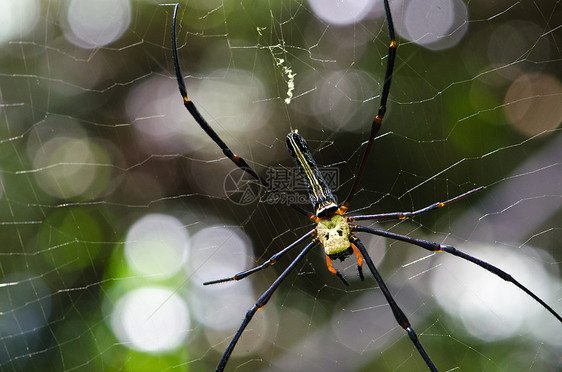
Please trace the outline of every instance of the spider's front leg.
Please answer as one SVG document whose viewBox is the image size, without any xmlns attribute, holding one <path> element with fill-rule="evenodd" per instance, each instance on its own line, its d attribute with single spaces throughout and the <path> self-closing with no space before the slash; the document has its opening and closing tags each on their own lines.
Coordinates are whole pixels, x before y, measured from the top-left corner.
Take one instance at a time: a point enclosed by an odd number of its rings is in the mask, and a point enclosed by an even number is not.
<svg viewBox="0 0 562 372">
<path fill-rule="evenodd" d="M 314 234 L 314 230 L 313 230 L 303 236 L 282 250 L 278 252 L 272 256 L 265 262 L 261 265 L 245 271 L 237 273 L 234 276 L 220 279 L 204 282 L 203 285 L 209 285 L 227 282 L 240 280 L 254 273 L 262 270 L 270 266 L 272 266 L 277 262 L 279 258 L 310 236 Z"/>
<path fill-rule="evenodd" d="M 430 205 L 420 209 L 414 211 L 402 212 L 396 212 L 384 213 L 369 215 L 363 215 L 347 217 L 349 222 L 365 220 L 378 220 L 395 219 L 400 220 L 413 217 L 417 215 L 437 209 L 441 208 L 452 203 L 469 196 L 486 188 L 481 186 L 442 202 L 436 202 Z"/>
</svg>

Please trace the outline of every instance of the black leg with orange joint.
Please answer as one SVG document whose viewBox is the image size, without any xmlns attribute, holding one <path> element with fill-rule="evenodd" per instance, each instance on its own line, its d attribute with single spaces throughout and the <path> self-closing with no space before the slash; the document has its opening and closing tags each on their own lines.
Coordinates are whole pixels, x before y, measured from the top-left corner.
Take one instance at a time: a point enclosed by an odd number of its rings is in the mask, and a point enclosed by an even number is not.
<svg viewBox="0 0 562 372">
<path fill-rule="evenodd" d="M 352 248 L 357 258 L 357 268 L 359 276 L 361 281 L 364 281 L 363 269 L 362 266 L 363 262 L 363 258 L 358 249 L 352 242 L 351 245 Z"/>
</svg>

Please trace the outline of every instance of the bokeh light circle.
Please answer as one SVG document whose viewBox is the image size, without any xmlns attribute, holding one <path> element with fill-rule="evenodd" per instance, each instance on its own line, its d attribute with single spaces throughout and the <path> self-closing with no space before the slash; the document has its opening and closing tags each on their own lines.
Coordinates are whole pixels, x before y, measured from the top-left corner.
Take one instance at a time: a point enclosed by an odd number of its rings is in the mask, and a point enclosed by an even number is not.
<svg viewBox="0 0 562 372">
<path fill-rule="evenodd" d="M 40 9 L 40 4 L 38 0 L 29 0 L 7 1 L 0 1 L 0 43 L 7 41 L 14 37 L 22 37 L 33 30 L 39 19 Z"/>
<path fill-rule="evenodd" d="M 170 277 L 178 272 L 182 268 L 184 263 L 188 256 L 189 250 L 189 237 L 188 233 L 180 221 L 171 216 L 163 214 L 151 214 L 143 217 L 140 220 L 136 221 L 129 231 L 125 243 L 125 256 L 130 267 L 139 274 L 161 278 L 165 278 Z"/>
<path fill-rule="evenodd" d="M 452 317 L 460 320 L 471 335 L 488 342 L 498 341 L 515 335 L 519 333 L 532 330 L 535 319 L 544 317 L 543 309 L 524 292 L 511 283 L 507 282 L 475 265 L 451 255 L 442 254 L 438 259 L 440 269 L 433 271 L 431 285 L 434 296 L 445 311 Z M 533 283 L 533 292 L 548 303 L 556 302 L 552 296 L 556 291 L 556 281 L 539 262 L 506 247 L 484 245 L 478 246 L 472 242 L 470 247 L 463 248 L 460 244 L 457 248 L 487 262 L 494 263 L 500 268 L 508 272 L 521 283 Z"/>
<path fill-rule="evenodd" d="M 542 132 L 555 129 L 562 123 L 562 84 L 556 77 L 539 73 L 523 74 L 512 83 L 505 94 L 503 108 L 509 122 L 516 130 L 528 136 L 533 136 Z"/>
<path fill-rule="evenodd" d="M 368 0 L 343 1 L 339 0 L 308 0 L 311 9 L 319 18 L 328 23 L 340 26 L 351 24 L 361 21 L 368 13 L 372 6 L 372 3 Z"/>
<path fill-rule="evenodd" d="M 112 329 L 119 340 L 126 346 L 133 349 L 148 352 L 158 353 L 172 350 L 183 345 L 190 326 L 188 307 L 183 299 L 174 291 L 166 288 L 152 287 L 144 287 L 127 293 L 117 301 L 111 316 Z"/>
<path fill-rule="evenodd" d="M 492 66 L 497 68 L 497 73 L 511 80 L 517 79 L 521 74 L 525 67 L 524 60 L 539 61 L 546 61 L 552 58 L 550 44 L 544 34 L 544 30 L 533 22 L 521 20 L 511 20 L 501 24 L 493 30 L 489 37 L 487 52 L 489 60 Z"/>
<path fill-rule="evenodd" d="M 40 188 L 49 194 L 62 199 L 81 198 L 92 199 L 102 193 L 109 185 L 111 173 L 111 161 L 106 148 L 100 146 L 86 138 L 79 138 L 59 136 L 51 139 L 35 150 L 33 163 L 34 169 L 38 170 L 34 175 Z"/>
<path fill-rule="evenodd" d="M 466 33 L 468 29 L 468 10 L 466 4 L 460 0 L 436 0 L 432 1 L 418 0 L 411 0 L 406 3 L 403 10 L 398 4 L 393 4 L 394 17 L 397 21 L 396 30 L 399 35 L 420 45 L 432 50 L 440 50 L 452 47 L 458 43 Z M 403 12 L 403 17 L 398 16 Z M 403 22 L 402 26 L 399 22 Z"/>
<path fill-rule="evenodd" d="M 194 234 L 191 240 L 191 254 L 186 266 L 186 271 L 192 278 L 194 284 L 202 287 L 202 283 L 208 281 L 220 278 L 247 269 L 252 261 L 252 248 L 250 240 L 241 229 L 217 225 L 208 227 L 201 230 Z M 240 285 L 240 282 L 229 282 L 216 286 L 209 286 L 205 287 L 206 291 L 220 291 L 233 288 Z"/>
<path fill-rule="evenodd" d="M 71 0 L 68 9 L 67 19 L 71 33 L 64 34 L 70 41 L 79 46 L 86 49 L 98 48 L 111 43 L 120 38 L 131 22 L 131 5 L 129 0 Z"/>
</svg>

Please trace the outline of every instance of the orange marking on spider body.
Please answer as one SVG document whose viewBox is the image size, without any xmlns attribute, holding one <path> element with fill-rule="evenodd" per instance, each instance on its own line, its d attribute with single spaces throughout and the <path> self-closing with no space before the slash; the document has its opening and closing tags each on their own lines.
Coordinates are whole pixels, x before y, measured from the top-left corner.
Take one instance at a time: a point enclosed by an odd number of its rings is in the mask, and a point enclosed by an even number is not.
<svg viewBox="0 0 562 372">
<path fill-rule="evenodd" d="M 383 120 L 381 116 L 377 115 L 374 120 L 377 125 L 381 125 Z"/>
<path fill-rule="evenodd" d="M 352 242 L 351 245 L 351 246 L 357 258 L 357 265 L 360 267 L 362 267 L 363 262 L 363 258 L 358 249 Z"/>
<path fill-rule="evenodd" d="M 395 49 L 397 48 L 397 44 L 396 41 L 392 40 L 390 43 L 389 48 Z"/>
<path fill-rule="evenodd" d="M 326 255 L 326 259 L 327 265 L 329 271 L 336 275 L 338 274 L 338 272 L 333 266 L 331 262 L 331 261 L 330 257 Z"/>
</svg>

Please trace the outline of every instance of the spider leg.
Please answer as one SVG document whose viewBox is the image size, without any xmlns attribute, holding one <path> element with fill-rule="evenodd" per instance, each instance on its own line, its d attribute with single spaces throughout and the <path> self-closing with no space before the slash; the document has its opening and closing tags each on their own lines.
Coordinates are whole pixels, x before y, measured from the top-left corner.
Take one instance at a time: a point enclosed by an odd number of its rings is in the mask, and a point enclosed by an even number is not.
<svg viewBox="0 0 562 372">
<path fill-rule="evenodd" d="M 395 35 L 392 17 L 388 0 L 384 0 L 384 5 L 389 37 L 390 39 L 387 64 L 384 80 L 383 89 L 381 95 L 380 106 L 377 114 L 372 123 L 370 136 L 365 149 L 358 171 L 351 189 L 347 197 L 340 208 L 341 208 L 344 213 L 348 208 L 352 199 L 356 192 L 365 167 L 375 138 L 382 124 L 383 119 L 386 112 L 386 106 L 389 93 L 397 49 L 397 44 L 395 40 Z"/>
<path fill-rule="evenodd" d="M 233 153 L 231 150 L 212 128 L 200 113 L 194 103 L 188 98 L 187 91 L 180 68 L 177 48 L 176 33 L 176 22 L 179 3 L 175 6 L 172 24 L 172 47 L 174 66 L 178 87 L 183 100 L 184 105 L 191 115 L 205 132 L 219 147 L 223 152 L 225 156 L 231 160 L 234 164 L 257 180 L 261 185 L 269 189 L 270 187 L 269 183 L 263 178 L 241 157 Z M 294 203 L 289 205 L 298 212 L 310 218 L 313 215 Z"/>
<path fill-rule="evenodd" d="M 424 349 L 409 321 L 406 316 L 395 301 L 390 292 L 376 268 L 361 241 L 357 237 L 353 236 L 351 239 L 352 243 L 356 246 L 378 284 L 392 310 L 392 311 L 397 322 L 407 333 L 410 339 L 430 370 L 433 371 L 437 371 L 437 369 L 432 361 Z"/>
<path fill-rule="evenodd" d="M 374 220 L 395 219 L 402 220 L 400 219 L 410 218 L 423 213 L 433 210 L 441 208 L 447 205 L 464 198 L 485 188 L 483 186 L 474 189 L 462 194 L 445 201 L 441 202 L 437 202 L 425 207 L 415 211 L 407 212 L 396 212 L 368 215 L 352 216 L 346 218 L 350 222 L 364 220 Z"/>
<path fill-rule="evenodd" d="M 233 163 L 256 179 L 264 186 L 268 187 L 269 185 L 267 181 L 257 174 L 257 172 L 252 169 L 243 158 L 233 153 L 226 144 L 211 127 L 202 116 L 192 101 L 187 97 L 187 90 L 184 82 L 179 64 L 177 49 L 176 34 L 176 24 L 177 12 L 179 7 L 179 3 L 175 6 L 172 25 L 172 46 L 174 65 L 179 91 L 183 98 L 184 105 L 191 115 L 211 139 L 220 147 L 223 152 Z"/>
<path fill-rule="evenodd" d="M 553 309 L 530 290 L 516 280 L 509 274 L 493 265 L 465 253 L 449 245 L 444 245 L 420 239 L 417 239 L 402 235 L 385 231 L 362 226 L 350 225 L 353 231 L 364 232 L 397 240 L 413 244 L 433 252 L 445 252 L 469 261 L 496 275 L 506 281 L 510 282 L 519 288 L 540 304 L 561 322 L 562 322 L 562 317 Z"/>
<path fill-rule="evenodd" d="M 357 258 L 357 268 L 359 276 L 361 281 L 364 281 L 363 269 L 362 266 L 363 262 L 363 258 L 358 249 L 352 242 L 351 245 L 351 246 Z"/>
<path fill-rule="evenodd" d="M 240 280 L 256 272 L 266 268 L 275 264 L 282 255 L 289 251 L 314 233 L 314 230 L 312 230 L 282 250 L 270 257 L 270 259 L 265 262 L 261 265 L 253 268 L 249 270 L 238 273 L 231 277 L 204 282 L 203 285 L 208 285 L 226 282 L 231 281 L 235 281 Z"/>
<path fill-rule="evenodd" d="M 346 278 L 335 268 L 332 265 L 330 257 L 327 255 L 326 254 L 326 259 L 327 267 L 330 272 L 334 274 L 347 286 L 349 286 L 350 285 Z"/>
<path fill-rule="evenodd" d="M 299 263 L 312 248 L 318 244 L 316 241 L 312 241 L 307 245 L 283 272 L 274 282 L 262 295 L 257 301 L 255 305 L 252 306 L 246 314 L 241 325 L 225 351 L 215 371 L 223 371 L 241 335 L 257 311 L 267 304 L 272 295 L 282 282 Z"/>
</svg>

